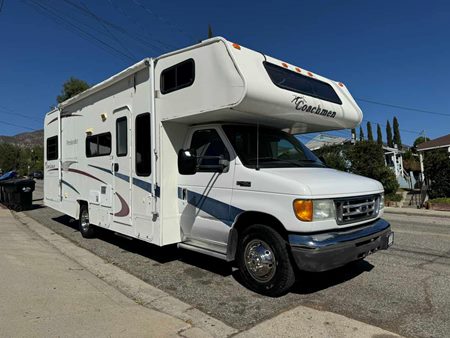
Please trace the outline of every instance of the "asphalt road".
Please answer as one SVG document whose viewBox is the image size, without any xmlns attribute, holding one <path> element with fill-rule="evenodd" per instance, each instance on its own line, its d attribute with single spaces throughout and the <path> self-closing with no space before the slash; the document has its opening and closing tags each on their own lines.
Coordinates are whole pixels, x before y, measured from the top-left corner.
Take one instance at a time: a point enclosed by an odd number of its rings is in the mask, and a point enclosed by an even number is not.
<svg viewBox="0 0 450 338">
<path fill-rule="evenodd" d="M 278 298 L 268 298 L 249 291 L 239 283 L 231 265 L 216 259 L 172 247 L 160 248 L 135 240 L 124 239 L 105 230 L 100 231 L 97 239 L 83 239 L 76 229 L 78 223 L 51 209 L 37 206 L 34 210 L 26 211 L 28 215 L 65 237 L 154 286 L 159 288 L 238 329 L 248 328 L 259 322 L 301 304 L 307 306 L 337 313 L 410 337 L 450 337 L 450 218 L 414 217 L 390 214 L 385 216 L 391 223 L 396 234 L 394 246 L 387 251 L 378 252 L 364 260 L 326 273 L 301 273 L 294 289 L 288 295 Z M 39 204 L 39 196 L 36 190 L 35 198 Z"/>
</svg>

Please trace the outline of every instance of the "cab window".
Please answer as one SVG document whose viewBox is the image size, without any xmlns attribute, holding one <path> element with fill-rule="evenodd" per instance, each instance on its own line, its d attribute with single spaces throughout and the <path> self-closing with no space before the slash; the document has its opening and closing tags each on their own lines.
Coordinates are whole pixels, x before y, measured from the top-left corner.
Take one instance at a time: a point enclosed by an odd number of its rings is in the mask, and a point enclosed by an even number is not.
<svg viewBox="0 0 450 338">
<path fill-rule="evenodd" d="M 218 133 L 215 129 L 204 129 L 195 131 L 192 137 L 190 148 L 196 150 L 198 157 L 212 157 L 210 158 L 205 158 L 200 160 L 198 171 L 201 172 L 215 172 L 215 170 L 209 166 L 217 166 L 221 158 L 224 159 L 229 160 L 230 158 L 228 151 L 225 145 L 220 137 Z"/>
</svg>

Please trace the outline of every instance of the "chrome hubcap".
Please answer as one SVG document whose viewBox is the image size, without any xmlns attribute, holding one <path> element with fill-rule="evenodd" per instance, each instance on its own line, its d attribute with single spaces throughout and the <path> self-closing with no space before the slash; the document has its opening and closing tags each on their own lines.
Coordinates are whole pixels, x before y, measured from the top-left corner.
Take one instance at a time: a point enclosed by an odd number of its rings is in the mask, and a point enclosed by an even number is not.
<svg viewBox="0 0 450 338">
<path fill-rule="evenodd" d="M 89 215 L 87 211 L 85 210 L 83 210 L 81 214 L 80 220 L 83 231 L 87 231 L 88 230 L 90 225 L 89 220 Z"/>
<path fill-rule="evenodd" d="M 271 248 L 268 244 L 263 241 L 258 239 L 254 239 L 248 243 L 245 249 L 245 264 L 248 271 L 252 276 L 255 280 L 262 282 L 266 282 L 270 280 L 274 276 L 276 269 L 276 260 Z"/>
</svg>

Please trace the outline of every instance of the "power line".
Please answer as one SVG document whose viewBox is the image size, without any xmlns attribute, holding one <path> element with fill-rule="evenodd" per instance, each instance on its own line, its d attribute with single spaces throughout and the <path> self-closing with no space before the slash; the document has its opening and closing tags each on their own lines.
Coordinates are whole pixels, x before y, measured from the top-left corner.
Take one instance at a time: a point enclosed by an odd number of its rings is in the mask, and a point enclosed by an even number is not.
<svg viewBox="0 0 450 338">
<path fill-rule="evenodd" d="M 14 110 L 8 109 L 3 106 L 0 106 L 0 110 L 1 110 L 0 114 L 6 114 L 10 115 L 19 116 L 26 119 L 30 120 L 30 119 L 37 122 L 42 123 L 42 120 L 32 117 L 28 115 L 22 114 Z"/>
<path fill-rule="evenodd" d="M 405 129 L 399 128 L 400 131 L 406 132 L 414 134 L 420 134 L 420 131 L 416 131 Z M 382 123 L 373 121 L 365 120 L 372 123 L 373 124 L 379 124 L 381 126 L 386 127 L 386 125 Z"/>
<path fill-rule="evenodd" d="M 133 54 L 130 49 L 125 47 L 122 43 L 109 28 L 111 28 L 120 33 L 137 43 L 144 47 L 146 51 L 150 46 L 153 50 L 157 50 L 163 52 L 167 52 L 160 47 L 156 45 L 151 41 L 140 36 L 136 34 L 135 35 L 131 34 L 126 30 L 122 27 L 115 24 L 101 17 L 92 11 L 88 9 L 86 5 L 83 4 L 83 7 L 69 0 L 63 0 L 68 4 L 77 9 L 84 14 L 92 18 L 93 16 L 96 20 L 96 23 L 100 23 L 112 38 L 124 48 L 126 48 L 129 54 L 134 58 Z M 98 32 L 104 35 L 104 33 L 92 26 L 88 25 L 85 22 L 85 26 Z M 165 44 L 158 40 L 161 44 Z M 167 50 L 169 49 L 166 44 Z"/>
<path fill-rule="evenodd" d="M 148 36 L 153 35 L 148 33 L 147 27 L 142 26 L 138 21 L 139 20 L 133 20 L 131 17 L 119 4 L 112 0 L 108 0 L 109 4 L 115 9 L 119 12 L 131 23 Z M 154 45 L 157 48 L 163 51 L 167 51 L 172 49 L 176 49 L 179 48 L 166 42 L 164 42 L 152 36 L 151 39 L 163 46 L 164 50 Z"/>
<path fill-rule="evenodd" d="M 4 4 L 4 0 L 0 0 L 0 11 L 1 13 Z"/>
<path fill-rule="evenodd" d="M 2 121 L 0 121 L 1 124 L 3 124 L 16 127 L 29 130 L 31 131 L 35 131 L 37 129 L 30 128 L 22 125 L 18 125 L 13 123 Z"/>
<path fill-rule="evenodd" d="M 178 31 L 178 32 L 195 41 L 195 38 L 190 34 L 180 28 L 174 24 L 173 24 L 168 20 L 157 14 L 152 10 L 148 8 L 139 1 L 137 0 L 133 0 L 133 3 L 137 6 L 141 8 L 148 13 L 159 20 L 160 21 L 165 24 L 173 30 Z"/>
<path fill-rule="evenodd" d="M 407 107 L 399 105 L 392 104 L 380 102 L 377 101 L 360 98 L 356 98 L 356 100 L 378 105 L 405 110 L 413 111 L 418 112 L 430 114 L 450 117 L 450 114 L 420 109 L 411 107 Z"/>
<path fill-rule="evenodd" d="M 133 59 L 129 56 L 125 54 L 121 51 L 102 40 L 89 33 L 82 29 L 78 26 L 70 21 L 66 17 L 62 16 L 53 10 L 43 4 L 38 2 L 34 0 L 29 0 L 25 2 L 26 4 L 33 5 L 38 9 L 46 16 L 50 17 L 50 18 L 70 31 L 75 32 L 80 36 L 86 40 L 97 45 L 97 46 L 105 51 L 111 55 L 118 57 L 118 56 L 128 61 Z"/>
<path fill-rule="evenodd" d="M 82 7 L 75 3 L 69 0 L 64 0 L 64 2 L 76 8 L 92 18 L 98 22 L 114 41 L 120 45 L 121 47 L 125 49 L 125 52 L 130 59 L 136 59 L 136 58 L 130 50 L 125 46 L 123 44 L 110 29 L 109 29 L 107 24 L 96 14 L 92 11 L 83 3 L 80 4 L 84 7 Z"/>
</svg>

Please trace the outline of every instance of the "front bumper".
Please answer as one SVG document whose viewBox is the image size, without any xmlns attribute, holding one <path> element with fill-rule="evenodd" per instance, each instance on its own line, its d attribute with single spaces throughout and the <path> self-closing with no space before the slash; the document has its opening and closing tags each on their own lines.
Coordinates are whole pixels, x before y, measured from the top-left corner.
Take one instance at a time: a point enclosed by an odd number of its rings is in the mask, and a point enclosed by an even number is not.
<svg viewBox="0 0 450 338">
<path fill-rule="evenodd" d="M 350 262 L 363 258 L 372 253 L 379 250 L 384 250 L 393 244 L 393 233 L 388 222 L 382 219 L 378 219 L 363 227 L 347 230 L 336 230 L 314 234 L 289 234 L 289 241 L 294 259 L 297 265 L 300 270 L 320 272 L 328 270 L 342 266 Z"/>
</svg>

